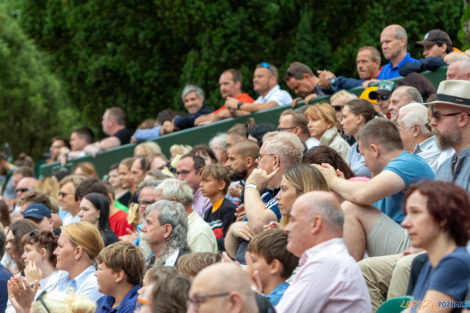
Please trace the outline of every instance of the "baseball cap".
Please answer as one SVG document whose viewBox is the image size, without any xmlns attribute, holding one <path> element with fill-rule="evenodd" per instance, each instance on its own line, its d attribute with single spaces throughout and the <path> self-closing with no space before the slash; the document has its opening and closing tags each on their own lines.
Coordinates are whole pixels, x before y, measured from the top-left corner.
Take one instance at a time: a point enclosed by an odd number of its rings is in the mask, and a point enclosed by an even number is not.
<svg viewBox="0 0 470 313">
<path fill-rule="evenodd" d="M 385 81 L 380 81 L 376 90 L 369 93 L 369 98 L 373 100 L 377 99 L 377 95 L 387 96 L 391 94 L 395 88 L 397 84 L 393 81 L 387 80 L 383 80 Z"/>
<path fill-rule="evenodd" d="M 416 42 L 416 45 L 427 46 L 436 44 L 441 43 L 446 43 L 447 46 L 450 47 L 452 46 L 452 42 L 448 34 L 444 31 L 437 29 L 433 30 L 432 30 L 425 34 L 423 40 Z"/>
<path fill-rule="evenodd" d="M 51 213 L 49 208 L 42 204 L 38 203 L 35 203 L 30 205 L 24 210 L 23 215 L 24 218 L 29 218 L 27 217 L 34 218 L 40 220 L 45 217 L 51 218 Z"/>
</svg>

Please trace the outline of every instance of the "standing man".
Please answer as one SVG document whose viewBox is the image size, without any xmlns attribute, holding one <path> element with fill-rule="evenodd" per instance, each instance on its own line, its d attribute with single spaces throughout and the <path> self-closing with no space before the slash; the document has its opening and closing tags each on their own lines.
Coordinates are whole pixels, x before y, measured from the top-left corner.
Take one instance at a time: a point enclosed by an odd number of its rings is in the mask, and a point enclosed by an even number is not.
<svg viewBox="0 0 470 313">
<path fill-rule="evenodd" d="M 410 62 L 418 63 L 419 61 L 411 57 L 407 50 L 407 41 L 408 39 L 406 31 L 402 26 L 395 24 L 385 27 L 381 34 L 380 39 L 384 58 L 390 61 L 389 63 L 383 66 L 377 78 L 379 80 L 395 78 L 400 76 L 399 72 L 399 68 L 403 65 Z"/>
<path fill-rule="evenodd" d="M 103 151 L 123 145 L 129 143 L 132 135 L 131 131 L 125 127 L 126 120 L 126 116 L 124 111 L 120 108 L 116 107 L 113 107 L 106 110 L 103 116 L 102 123 L 102 127 L 103 131 L 108 137 L 98 142 L 93 143 L 86 146 L 84 150 L 86 154 L 90 154 L 94 156 L 99 152 Z"/>
<path fill-rule="evenodd" d="M 264 62 L 257 65 L 254 73 L 253 84 L 255 93 L 256 92 L 260 95 L 254 103 L 250 103 L 239 101 L 235 101 L 231 99 L 225 103 L 227 107 L 233 116 L 240 116 L 280 106 L 286 106 L 291 103 L 292 99 L 289 93 L 285 90 L 281 90 L 278 84 L 278 71 L 275 66 L 266 62 Z"/>
<path fill-rule="evenodd" d="M 287 289 L 276 307 L 278 313 L 294 312 L 371 312 L 371 305 L 367 287 L 358 265 L 350 255 L 342 239 L 344 218 L 334 194 L 318 191 L 308 193 L 299 197 L 294 203 L 290 215 L 290 221 L 285 230 L 288 235 L 287 249 L 296 256 L 300 258 L 300 268 L 292 283 Z"/>
<path fill-rule="evenodd" d="M 217 121 L 235 116 L 227 109 L 227 103 L 233 103 L 238 104 L 238 102 L 247 103 L 253 103 L 254 99 L 250 97 L 248 93 L 242 93 L 242 77 L 241 73 L 237 70 L 233 69 L 228 69 L 222 73 L 219 79 L 219 83 L 221 95 L 224 100 L 225 98 L 225 104 L 220 108 L 213 112 L 214 113 L 199 116 L 195 121 L 196 126 L 208 124 Z"/>
</svg>

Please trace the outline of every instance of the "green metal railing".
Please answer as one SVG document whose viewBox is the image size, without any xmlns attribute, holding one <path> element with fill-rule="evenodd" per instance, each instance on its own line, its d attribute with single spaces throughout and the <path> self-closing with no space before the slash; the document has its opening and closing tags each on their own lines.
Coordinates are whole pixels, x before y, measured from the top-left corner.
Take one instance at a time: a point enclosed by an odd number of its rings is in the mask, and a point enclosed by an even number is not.
<svg viewBox="0 0 470 313">
<path fill-rule="evenodd" d="M 253 117 L 256 123 L 271 123 L 277 126 L 280 115 L 287 107 L 278 107 L 271 109 L 255 113 L 245 116 L 216 122 L 209 125 L 202 126 L 184 130 L 163 136 L 153 141 L 159 144 L 165 154 L 169 157 L 169 148 L 174 144 L 187 144 L 193 146 L 199 144 L 207 144 L 212 137 L 219 133 L 225 132 L 236 123 L 245 123 L 248 117 Z M 69 161 L 65 166 L 71 172 L 75 165 L 82 162 L 92 162 L 100 176 L 107 174 L 109 168 L 112 164 L 117 163 L 124 158 L 132 156 L 135 144 L 129 144 L 99 153 L 96 157 L 86 156 Z M 447 67 L 443 67 L 433 72 L 424 72 L 423 75 L 433 83 L 436 89 L 440 81 L 445 80 L 446 71 Z M 62 167 L 57 161 L 56 163 L 40 165 L 40 175 L 44 177 L 50 176 L 56 171 Z M 360 86 L 347 91 L 359 95 L 363 90 Z M 324 96 L 315 98 L 314 102 L 328 101 L 329 96 Z M 401 78 L 395 79 L 400 80 Z"/>
</svg>

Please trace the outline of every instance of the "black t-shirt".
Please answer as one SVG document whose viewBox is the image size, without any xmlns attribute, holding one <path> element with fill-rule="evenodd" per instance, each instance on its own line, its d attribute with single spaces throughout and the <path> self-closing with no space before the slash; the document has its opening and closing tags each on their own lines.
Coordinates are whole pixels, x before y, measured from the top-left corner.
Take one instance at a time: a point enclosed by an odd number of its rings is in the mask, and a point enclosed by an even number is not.
<svg viewBox="0 0 470 313">
<path fill-rule="evenodd" d="M 129 207 L 129 203 L 131 198 L 132 193 L 131 195 L 130 191 L 125 192 L 122 196 L 117 199 L 117 201 L 118 201 L 124 205 L 128 207 Z"/>
<path fill-rule="evenodd" d="M 113 134 L 113 137 L 117 137 L 120 141 L 121 145 L 128 144 L 133 134 L 132 133 L 129 129 L 125 128 L 124 128 Z"/>
<path fill-rule="evenodd" d="M 224 199 L 219 209 L 212 214 L 212 206 L 207 210 L 204 216 L 204 219 L 209 225 L 215 234 L 219 250 L 222 251 L 224 250 L 224 239 L 228 230 L 230 226 L 235 220 L 236 205 L 229 200 L 225 198 Z"/>
</svg>

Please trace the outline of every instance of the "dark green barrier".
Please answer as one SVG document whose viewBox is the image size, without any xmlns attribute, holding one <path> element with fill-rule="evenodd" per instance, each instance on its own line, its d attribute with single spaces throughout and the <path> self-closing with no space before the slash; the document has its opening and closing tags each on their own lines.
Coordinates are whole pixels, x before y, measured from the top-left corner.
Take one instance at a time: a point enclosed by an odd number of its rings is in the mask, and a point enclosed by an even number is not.
<svg viewBox="0 0 470 313">
<path fill-rule="evenodd" d="M 277 125 L 280 114 L 288 107 L 278 107 L 238 118 L 219 121 L 208 125 L 180 131 L 159 138 L 153 141 L 159 144 L 165 154 L 169 157 L 169 148 L 174 144 L 188 144 L 192 146 L 199 144 L 207 144 L 211 138 L 220 133 L 225 132 L 236 123 L 245 123 L 248 117 L 253 117 L 256 123 L 270 123 Z M 65 167 L 71 172 L 75 165 L 81 162 L 90 162 L 94 164 L 99 175 L 101 176 L 105 175 L 112 164 L 117 163 L 122 159 L 133 155 L 133 150 L 136 144 L 130 144 L 100 153 L 94 158 L 88 156 L 73 160 L 68 162 Z M 446 71 L 447 67 L 443 67 L 434 72 L 427 72 L 423 73 L 434 85 L 437 89 L 439 82 L 445 79 Z M 44 177 L 50 176 L 61 167 L 59 163 L 53 163 L 40 166 L 41 175 Z M 349 91 L 359 96 L 363 90 L 360 86 Z M 315 102 L 328 101 L 329 96 L 315 98 Z"/>
</svg>

